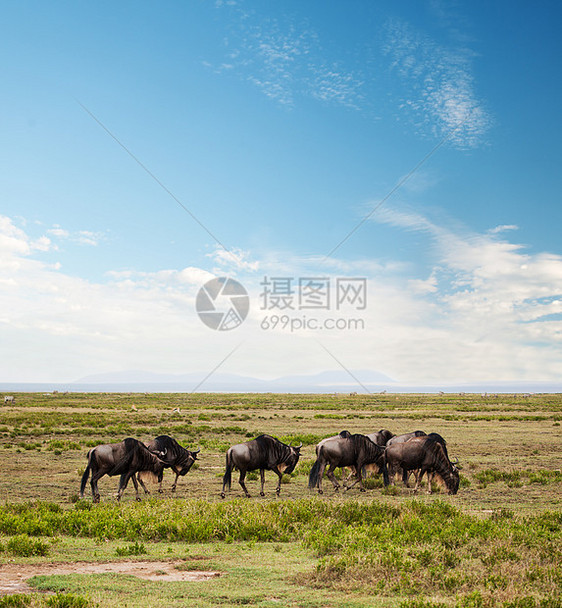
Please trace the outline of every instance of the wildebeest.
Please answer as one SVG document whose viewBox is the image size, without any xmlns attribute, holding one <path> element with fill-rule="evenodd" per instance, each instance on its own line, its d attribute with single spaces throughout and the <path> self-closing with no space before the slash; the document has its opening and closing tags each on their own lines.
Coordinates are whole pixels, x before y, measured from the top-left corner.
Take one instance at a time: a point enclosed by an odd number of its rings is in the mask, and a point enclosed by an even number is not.
<svg viewBox="0 0 562 608">
<path fill-rule="evenodd" d="M 432 475 L 435 474 L 442 478 L 449 494 L 456 494 L 458 490 L 460 479 L 458 471 L 455 464 L 451 463 L 443 446 L 435 436 L 421 436 L 413 438 L 406 442 L 394 444 L 386 447 L 384 457 L 388 472 L 389 479 L 393 479 L 394 474 L 398 468 L 402 469 L 404 474 L 408 471 L 419 469 L 420 471 L 416 481 L 415 491 L 418 491 L 423 475 L 428 473 L 428 492 L 432 493 Z"/>
<path fill-rule="evenodd" d="M 165 454 L 166 467 L 170 467 L 176 475 L 171 491 L 175 493 L 179 476 L 184 476 L 190 469 L 194 463 L 200 450 L 191 451 L 183 447 L 172 437 L 165 435 L 160 435 L 145 445 L 152 452 L 156 454 Z M 143 482 L 143 473 L 142 471 L 137 474 L 137 478 L 146 493 L 150 493 Z M 163 493 L 162 485 L 163 475 L 163 471 L 158 475 L 159 488 L 158 492 Z"/>
<path fill-rule="evenodd" d="M 261 478 L 261 488 L 260 495 L 264 497 L 265 470 L 272 470 L 278 475 L 278 484 L 275 491 L 279 497 L 282 475 L 292 473 L 299 460 L 302 443 L 296 447 L 285 444 L 273 437 L 263 434 L 250 441 L 232 446 L 226 453 L 226 469 L 223 479 L 221 497 L 225 498 L 225 487 L 231 488 L 231 471 L 236 468 L 240 471 L 239 482 L 247 498 L 251 497 L 244 482 L 247 472 L 259 469 Z"/>
<path fill-rule="evenodd" d="M 388 481 L 383 457 L 384 449 L 377 445 L 364 435 L 354 434 L 347 437 L 340 436 L 326 440 L 319 446 L 317 459 L 312 468 L 309 475 L 309 489 L 318 488 L 319 494 L 323 493 L 322 486 L 322 478 L 327 465 L 329 465 L 327 475 L 336 490 L 340 487 L 333 473 L 336 467 L 353 467 L 357 480 L 350 486 L 346 486 L 346 490 L 359 482 L 361 491 L 365 491 L 362 480 L 362 470 L 365 465 L 374 463 L 380 465 L 386 485 Z"/>
<path fill-rule="evenodd" d="M 15 403 L 15 399 L 14 396 L 4 396 L 4 404 L 13 404 Z"/>
<path fill-rule="evenodd" d="M 161 475 L 163 470 L 168 464 L 164 459 L 166 454 L 161 452 L 158 456 L 153 453 L 141 442 L 133 438 L 127 438 L 120 443 L 99 445 L 88 452 L 88 464 L 81 480 L 80 497 L 83 498 L 86 484 L 91 472 L 91 479 L 90 483 L 92 491 L 93 502 L 97 503 L 100 499 L 97 483 L 99 479 L 105 475 L 113 476 L 120 475 L 120 479 L 117 499 L 119 501 L 131 477 L 137 494 L 135 499 L 140 500 L 135 474 L 141 471 L 150 472 L 157 476 Z"/>
<path fill-rule="evenodd" d="M 396 436 L 390 431 L 382 428 L 379 432 L 371 433 L 366 435 L 369 439 L 378 445 L 382 447 L 386 446 L 389 440 Z"/>
<path fill-rule="evenodd" d="M 393 445 L 397 443 L 402 443 L 406 442 L 415 437 L 426 436 L 425 432 L 420 430 L 416 430 L 416 431 L 395 436 L 389 439 L 386 444 L 388 446 Z"/>
</svg>

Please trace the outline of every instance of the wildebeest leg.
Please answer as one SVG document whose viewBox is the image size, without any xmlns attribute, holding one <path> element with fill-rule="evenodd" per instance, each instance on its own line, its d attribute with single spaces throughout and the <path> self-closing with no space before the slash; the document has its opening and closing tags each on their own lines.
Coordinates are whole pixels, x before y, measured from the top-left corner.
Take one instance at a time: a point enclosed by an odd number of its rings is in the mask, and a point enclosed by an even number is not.
<svg viewBox="0 0 562 608">
<path fill-rule="evenodd" d="M 414 493 L 416 493 L 419 491 L 421 483 L 423 476 L 427 471 L 427 469 L 422 468 L 421 470 L 420 468 L 418 475 L 416 479 L 416 484 L 414 489 Z"/>
<path fill-rule="evenodd" d="M 355 469 L 354 467 L 350 467 L 350 471 L 343 481 L 342 483 L 347 489 L 347 483 L 357 474 Z"/>
<path fill-rule="evenodd" d="M 428 489 L 428 493 L 431 494 L 432 494 L 432 482 L 434 475 L 433 471 L 427 471 Z"/>
<path fill-rule="evenodd" d="M 333 485 L 335 491 L 339 490 L 340 486 L 335 477 L 334 472 L 336 466 L 332 464 L 331 463 L 326 473 L 327 477 L 329 478 Z"/>
<path fill-rule="evenodd" d="M 149 490 L 148 489 L 145 485 L 141 478 L 140 473 L 137 474 L 137 479 L 140 484 L 144 490 L 145 494 L 150 494 Z"/>
<path fill-rule="evenodd" d="M 139 495 L 139 489 L 136 477 L 134 474 L 131 477 L 136 493 L 136 499 L 139 503 L 141 500 L 141 499 Z"/>
<path fill-rule="evenodd" d="M 389 485 L 395 485 L 394 477 L 396 473 L 398 467 L 394 464 L 388 464 L 387 467 L 389 483 Z"/>
<path fill-rule="evenodd" d="M 179 479 L 179 473 L 176 472 L 176 475 L 175 480 L 172 486 L 171 487 L 171 491 L 174 492 L 176 491 L 178 479 Z M 162 482 L 160 482 L 160 487 L 159 492 L 163 492 L 162 487 Z"/>
<path fill-rule="evenodd" d="M 283 475 L 283 473 L 278 471 L 279 470 L 275 470 L 275 471 L 278 476 L 278 483 L 276 489 L 276 495 L 278 496 L 280 495 L 281 487 L 281 482 Z"/>
<path fill-rule="evenodd" d="M 359 464 L 356 468 L 356 479 L 352 485 L 345 488 L 345 492 L 346 491 L 352 488 L 358 483 L 359 483 L 361 492 L 365 492 L 365 488 L 363 485 L 362 477 L 362 473 L 363 465 L 359 466 Z"/>
<path fill-rule="evenodd" d="M 412 471 L 407 469 L 403 468 L 402 477 L 403 484 L 408 488 L 410 487 L 409 482 L 409 478 Z M 416 478 L 417 480 L 417 475 Z"/>
<path fill-rule="evenodd" d="M 95 503 L 100 503 L 100 496 L 97 483 L 99 479 L 105 474 L 98 471 L 94 473 L 93 471 L 90 483 L 92 491 L 93 501 Z"/>
<path fill-rule="evenodd" d="M 246 474 L 246 470 L 242 469 L 241 470 L 240 472 L 239 483 L 243 489 L 247 498 L 250 498 L 250 495 L 248 491 L 244 482 Z"/>
<path fill-rule="evenodd" d="M 138 485 L 135 478 L 134 473 L 128 473 L 121 475 L 120 480 L 119 487 L 117 495 L 117 501 L 119 502 L 127 486 L 130 479 L 133 478 L 133 483 L 135 487 L 137 500 L 140 501 L 140 498 L 138 494 Z"/>
<path fill-rule="evenodd" d="M 264 469 L 260 469 L 260 473 L 261 487 L 260 496 L 265 496 L 264 490 L 265 478 L 265 471 Z"/>
</svg>

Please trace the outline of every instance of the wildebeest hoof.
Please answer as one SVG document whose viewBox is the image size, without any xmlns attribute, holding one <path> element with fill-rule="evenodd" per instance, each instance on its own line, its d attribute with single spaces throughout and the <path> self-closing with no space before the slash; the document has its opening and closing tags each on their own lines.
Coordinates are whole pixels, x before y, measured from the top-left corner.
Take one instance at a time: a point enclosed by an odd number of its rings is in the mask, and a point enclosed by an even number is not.
<svg viewBox="0 0 562 608">
<path fill-rule="evenodd" d="M 323 494 L 323 490 L 319 489 L 318 492 L 319 494 Z"/>
<path fill-rule="evenodd" d="M 176 491 L 176 487 L 174 486 L 172 486 L 171 491 L 174 492 Z"/>
<path fill-rule="evenodd" d="M 364 492 L 367 490 L 364 488 L 360 488 L 360 492 Z"/>
<path fill-rule="evenodd" d="M 142 499 L 138 496 L 137 495 L 136 500 L 137 502 L 141 502 Z"/>
<path fill-rule="evenodd" d="M 260 496 L 263 497 L 265 496 L 265 493 L 264 492 L 260 492 Z"/>
<path fill-rule="evenodd" d="M 159 489 L 158 492 L 159 494 L 163 494 L 164 492 L 164 490 L 163 489 Z"/>
<path fill-rule="evenodd" d="M 249 494 L 244 495 L 247 497 L 245 498 L 251 498 L 251 495 Z"/>
<path fill-rule="evenodd" d="M 225 494 L 226 493 L 222 492 L 221 491 L 220 496 L 223 500 L 225 498 Z"/>
</svg>

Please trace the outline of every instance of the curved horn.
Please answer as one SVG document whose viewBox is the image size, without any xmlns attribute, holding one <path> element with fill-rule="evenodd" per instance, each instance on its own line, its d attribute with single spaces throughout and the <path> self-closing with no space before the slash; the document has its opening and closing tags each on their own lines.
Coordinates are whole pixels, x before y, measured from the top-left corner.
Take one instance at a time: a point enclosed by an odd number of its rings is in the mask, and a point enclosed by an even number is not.
<svg viewBox="0 0 562 608">
<path fill-rule="evenodd" d="M 198 454 L 201 450 L 201 448 L 197 449 L 196 451 L 192 451 L 193 456 L 194 455 Z"/>
<path fill-rule="evenodd" d="M 295 449 L 300 450 L 301 446 L 302 448 L 303 443 L 302 442 L 298 445 L 300 446 L 295 446 Z"/>
<path fill-rule="evenodd" d="M 452 461 L 450 462 L 454 465 L 457 465 L 459 461 L 458 456 L 457 458 L 456 456 L 454 461 Z"/>
</svg>

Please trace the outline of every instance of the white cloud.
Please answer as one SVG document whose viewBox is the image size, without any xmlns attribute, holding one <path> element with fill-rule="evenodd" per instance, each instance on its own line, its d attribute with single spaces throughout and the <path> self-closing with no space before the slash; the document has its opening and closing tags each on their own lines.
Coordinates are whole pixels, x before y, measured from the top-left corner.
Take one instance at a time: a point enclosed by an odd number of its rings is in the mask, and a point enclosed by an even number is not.
<svg viewBox="0 0 562 608">
<path fill-rule="evenodd" d="M 232 248 L 227 250 L 222 247 L 217 246 L 215 251 L 206 255 L 211 259 L 219 266 L 213 270 L 217 274 L 223 273 L 227 270 L 234 273 L 241 271 L 257 272 L 260 265 L 258 261 L 249 261 L 250 253 L 237 248 Z"/>
<path fill-rule="evenodd" d="M 235 271 L 250 295 L 250 314 L 243 326 L 229 333 L 208 330 L 195 315 L 195 298 L 200 287 L 214 275 L 208 270 L 191 266 L 152 272 L 109 271 L 106 283 L 66 275 L 59 266 L 42 262 L 31 238 L 7 218 L 0 218 L 0 285 L 0 348 L 3 364 L 2 381 L 69 381 L 91 373 L 136 368 L 174 373 L 211 370 L 236 346 L 244 343 L 220 370 L 263 378 L 333 369 L 335 363 L 317 343 L 325 346 L 349 369 L 374 369 L 405 383 L 501 380 L 558 380 L 562 356 L 562 257 L 550 253 L 530 254 L 524 247 L 493 234 L 477 234 L 445 227 L 419 214 L 386 210 L 378 219 L 399 228 L 424 234 L 432 246 L 432 259 L 425 278 L 413 278 L 404 263 L 383 263 L 370 259 L 350 261 L 300 257 L 274 251 L 256 261 L 248 252 L 236 251 L 234 261 L 212 253 L 213 263 L 229 263 L 220 272 L 229 276 Z M 270 310 L 263 308 L 263 276 L 290 277 L 321 276 L 329 278 L 334 290 L 337 277 L 366 277 L 369 285 L 366 310 Z M 363 318 L 366 327 L 362 330 L 312 331 L 261 328 L 265 316 L 289 314 L 294 319 Z"/>
</svg>

